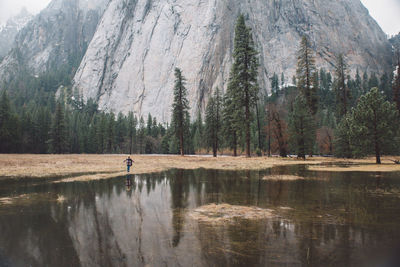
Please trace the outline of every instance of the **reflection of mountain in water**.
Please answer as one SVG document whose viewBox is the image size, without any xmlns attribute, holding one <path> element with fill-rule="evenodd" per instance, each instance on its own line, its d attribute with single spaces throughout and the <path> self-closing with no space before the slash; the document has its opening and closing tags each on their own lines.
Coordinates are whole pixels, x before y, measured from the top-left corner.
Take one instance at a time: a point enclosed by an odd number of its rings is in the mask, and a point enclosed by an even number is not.
<svg viewBox="0 0 400 267">
<path fill-rule="evenodd" d="M 235 265 L 322 265 L 327 262 L 336 263 L 340 266 L 362 265 L 365 255 L 373 255 L 380 250 L 389 250 L 399 239 L 400 208 L 396 197 L 377 197 L 368 193 L 374 189 L 400 188 L 400 182 L 388 176 L 384 181 L 377 182 L 376 178 L 352 174 L 318 174 L 296 169 L 274 169 L 273 173 L 288 173 L 311 176 L 320 175 L 320 180 L 282 181 L 261 181 L 262 177 L 271 172 L 227 172 L 199 170 L 195 171 L 174 170 L 166 173 L 139 176 L 132 176 L 132 187 L 130 191 L 126 191 L 126 177 L 86 183 L 29 186 L 17 193 L 39 192 L 45 194 L 52 192 L 65 196 L 66 201 L 62 203 L 43 201 L 36 201 L 27 206 L 0 207 L 0 265 L 67 266 L 95 266 L 194 265 L 218 266 Z M 192 221 L 185 215 L 188 210 L 208 203 L 229 203 L 233 205 L 256 205 L 277 210 L 282 206 L 294 208 L 281 213 L 281 218 L 253 221 L 244 221 L 223 225 L 211 225 Z"/>
</svg>

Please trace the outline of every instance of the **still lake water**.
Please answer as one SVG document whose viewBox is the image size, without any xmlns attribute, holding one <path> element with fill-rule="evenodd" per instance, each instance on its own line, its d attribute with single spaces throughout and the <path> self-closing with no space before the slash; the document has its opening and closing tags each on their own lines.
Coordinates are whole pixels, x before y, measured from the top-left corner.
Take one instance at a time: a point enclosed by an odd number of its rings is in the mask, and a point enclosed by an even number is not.
<svg viewBox="0 0 400 267">
<path fill-rule="evenodd" d="M 400 251 L 400 174 L 310 172 L 304 167 L 280 167 L 262 171 L 232 172 L 208 170 L 183 171 L 177 170 L 156 174 L 129 176 L 132 186 L 126 186 L 126 177 L 97 181 L 52 184 L 45 182 L 0 180 L 0 266 L 398 266 Z M 224 203 L 243 206 L 254 206 L 274 210 L 275 217 L 259 220 L 237 220 L 220 225 L 196 221 L 188 215 L 191 210 L 210 203 Z M 261 180 L 269 174 L 290 174 L 310 178 L 305 180 L 286 181 Z"/>
</svg>

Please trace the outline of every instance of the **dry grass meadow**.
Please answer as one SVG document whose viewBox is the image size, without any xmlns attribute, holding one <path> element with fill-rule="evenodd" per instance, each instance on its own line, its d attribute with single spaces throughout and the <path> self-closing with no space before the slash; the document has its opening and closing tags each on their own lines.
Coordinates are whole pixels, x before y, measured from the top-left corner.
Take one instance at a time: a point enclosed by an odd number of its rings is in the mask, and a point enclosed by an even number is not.
<svg viewBox="0 0 400 267">
<path fill-rule="evenodd" d="M 388 158 L 384 158 L 382 166 L 376 165 L 373 158 L 347 161 L 352 165 L 340 167 L 333 164 L 345 161 L 343 159 L 323 158 L 316 157 L 304 161 L 291 158 L 280 158 L 254 157 L 250 158 L 240 157 L 222 157 L 214 158 L 206 156 L 187 156 L 183 157 L 179 156 L 149 155 L 133 155 L 134 164 L 131 170 L 131 174 L 140 174 L 158 172 L 174 168 L 189 169 L 196 169 L 201 168 L 227 170 L 250 170 L 265 169 L 276 166 L 303 164 L 310 164 L 310 170 L 323 171 L 400 171 L 400 165 L 393 164 Z M 70 181 L 85 181 L 111 178 L 126 174 L 126 168 L 123 162 L 127 155 L 42 155 L 20 154 L 0 154 L 0 178 L 57 178 L 57 181 L 67 182 Z M 332 165 L 320 165 L 324 163 L 332 163 Z"/>
</svg>

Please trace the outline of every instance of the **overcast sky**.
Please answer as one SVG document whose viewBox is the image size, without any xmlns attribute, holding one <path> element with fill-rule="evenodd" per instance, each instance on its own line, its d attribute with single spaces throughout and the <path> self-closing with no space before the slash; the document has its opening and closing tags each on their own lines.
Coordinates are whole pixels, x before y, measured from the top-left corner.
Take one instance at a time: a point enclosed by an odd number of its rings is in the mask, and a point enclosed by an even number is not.
<svg viewBox="0 0 400 267">
<path fill-rule="evenodd" d="M 400 0 L 361 0 L 365 6 L 369 9 L 370 13 L 377 21 L 380 25 L 383 30 L 390 35 L 396 34 L 400 32 Z M 35 14 L 45 7 L 46 7 L 50 0 L 0 0 L 0 24 L 4 23 L 11 15 L 17 14 L 22 7 L 26 6 L 30 12 Z"/>
</svg>

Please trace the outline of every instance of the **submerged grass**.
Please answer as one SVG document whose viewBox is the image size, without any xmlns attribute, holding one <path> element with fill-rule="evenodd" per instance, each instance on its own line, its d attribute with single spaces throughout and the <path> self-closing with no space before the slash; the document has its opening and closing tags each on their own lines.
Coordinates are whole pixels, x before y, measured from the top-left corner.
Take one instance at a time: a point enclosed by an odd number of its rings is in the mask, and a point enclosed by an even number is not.
<svg viewBox="0 0 400 267">
<path fill-rule="evenodd" d="M 302 177 L 293 175 L 268 175 L 263 177 L 263 180 L 280 181 L 290 181 L 303 180 L 306 178 Z"/>
<path fill-rule="evenodd" d="M 203 206 L 199 207 L 189 212 L 189 217 L 197 221 L 205 223 L 218 224 L 224 224 L 228 222 L 235 222 L 237 219 L 254 220 L 269 218 L 274 216 L 271 209 L 264 209 L 257 207 L 241 206 L 225 204 L 210 204 Z"/>
</svg>

